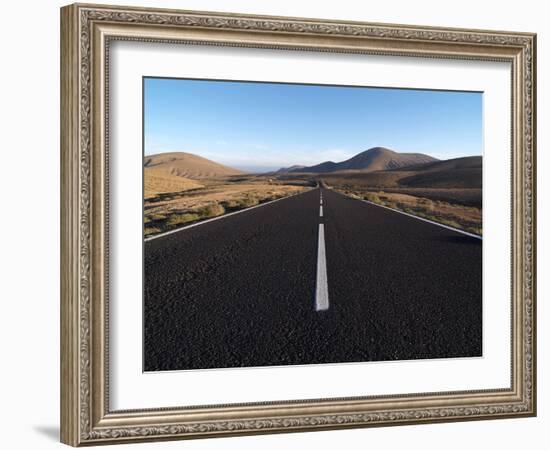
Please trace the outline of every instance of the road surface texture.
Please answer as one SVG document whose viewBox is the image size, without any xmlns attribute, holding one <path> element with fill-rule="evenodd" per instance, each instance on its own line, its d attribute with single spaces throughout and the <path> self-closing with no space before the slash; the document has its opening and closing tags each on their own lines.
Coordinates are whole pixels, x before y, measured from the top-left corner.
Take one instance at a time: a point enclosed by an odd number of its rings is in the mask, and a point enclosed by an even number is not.
<svg viewBox="0 0 550 450">
<path fill-rule="evenodd" d="M 144 248 L 144 371 L 308 364 L 482 356 L 482 240 L 320 188 L 260 207 L 147 241 Z"/>
</svg>

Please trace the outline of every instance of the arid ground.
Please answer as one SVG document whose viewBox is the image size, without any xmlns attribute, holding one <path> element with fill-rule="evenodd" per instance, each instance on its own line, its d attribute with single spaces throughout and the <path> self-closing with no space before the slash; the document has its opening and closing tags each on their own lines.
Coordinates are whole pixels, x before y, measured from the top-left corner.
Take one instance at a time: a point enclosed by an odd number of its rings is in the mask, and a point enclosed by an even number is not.
<svg viewBox="0 0 550 450">
<path fill-rule="evenodd" d="M 478 235 L 482 235 L 482 158 L 476 156 L 440 161 L 426 155 L 416 154 L 404 154 L 381 148 L 373 148 L 341 163 L 325 162 L 313 167 L 295 166 L 264 174 L 248 174 L 188 153 L 167 153 L 146 157 L 144 167 L 144 234 L 148 236 L 171 230 L 182 226 L 302 192 L 320 184 L 343 194 L 402 211 Z"/>
</svg>

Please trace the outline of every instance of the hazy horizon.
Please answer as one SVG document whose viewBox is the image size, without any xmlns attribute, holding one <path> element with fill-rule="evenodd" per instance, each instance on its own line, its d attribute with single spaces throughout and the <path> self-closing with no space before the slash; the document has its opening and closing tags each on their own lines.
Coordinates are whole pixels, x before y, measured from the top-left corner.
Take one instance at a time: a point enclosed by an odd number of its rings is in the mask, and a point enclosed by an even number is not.
<svg viewBox="0 0 550 450">
<path fill-rule="evenodd" d="M 404 89 L 201 80 L 144 78 L 144 155 L 181 151 L 194 154 L 234 168 L 251 172 L 267 172 L 294 165 L 312 166 L 325 161 L 341 162 L 373 147 L 385 147 L 400 153 L 422 153 L 441 159 L 481 155 L 483 146 L 482 129 L 482 94 L 477 92 L 459 92 Z"/>
<path fill-rule="evenodd" d="M 224 164 L 231 168 L 241 170 L 245 172 L 254 173 L 264 173 L 276 171 L 283 168 L 288 168 L 294 166 L 300 166 L 300 164 L 291 164 L 276 166 L 259 166 L 249 165 L 235 166 L 227 164 Z M 216 163 L 222 164 L 218 161 L 210 159 L 203 155 L 196 153 L 189 152 L 182 150 L 173 150 L 145 155 L 145 157 L 150 156 L 158 155 L 166 153 L 190 153 L 203 158 L 208 159 Z M 326 162 L 330 161 L 320 161 L 309 166 L 312 166 Z M 329 162 L 339 163 L 346 160 L 339 160 L 337 161 L 331 161 Z M 401 154 L 406 152 L 400 152 L 394 149 L 387 149 L 394 151 Z M 476 156 L 483 156 L 481 155 L 466 155 L 471 157 Z M 358 153 L 361 153 L 371 149 L 367 149 Z M 464 156 L 459 156 L 455 158 L 466 157 Z M 427 153 L 424 155 L 433 156 Z M 454 157 L 452 158 L 445 158 L 448 159 L 455 159 Z M 356 154 L 351 157 L 358 155 Z"/>
</svg>

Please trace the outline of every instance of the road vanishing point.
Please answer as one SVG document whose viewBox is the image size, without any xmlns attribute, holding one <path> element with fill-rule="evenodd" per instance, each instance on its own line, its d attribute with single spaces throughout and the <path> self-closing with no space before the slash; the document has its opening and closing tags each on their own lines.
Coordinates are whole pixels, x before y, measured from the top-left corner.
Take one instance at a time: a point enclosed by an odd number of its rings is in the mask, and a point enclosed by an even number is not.
<svg viewBox="0 0 550 450">
<path fill-rule="evenodd" d="M 144 245 L 144 371 L 270 366 L 482 356 L 482 240 L 474 236 L 340 194 L 321 186 L 303 193 L 147 240 Z"/>
</svg>

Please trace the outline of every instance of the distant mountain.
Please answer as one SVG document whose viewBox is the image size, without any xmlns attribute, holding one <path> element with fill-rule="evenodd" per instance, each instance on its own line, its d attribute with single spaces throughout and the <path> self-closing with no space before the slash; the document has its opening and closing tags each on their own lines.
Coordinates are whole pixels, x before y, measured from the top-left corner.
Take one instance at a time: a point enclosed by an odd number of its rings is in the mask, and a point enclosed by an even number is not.
<svg viewBox="0 0 550 450">
<path fill-rule="evenodd" d="M 370 172 L 384 170 L 394 169 L 428 163 L 438 161 L 437 159 L 425 154 L 415 153 L 399 153 L 383 147 L 375 147 L 362 152 L 347 160 L 339 163 L 329 161 L 313 166 L 299 168 L 290 170 L 290 172 L 315 173 L 325 173 L 341 171 L 353 171 Z"/>
<path fill-rule="evenodd" d="M 299 165 L 292 165 L 294 166 L 280 168 L 280 169 L 274 172 L 274 173 L 279 174 L 286 173 L 294 171 L 298 171 L 301 169 L 305 168 L 307 166 Z"/>
<path fill-rule="evenodd" d="M 445 160 L 441 160 L 394 169 L 375 171 L 340 171 L 323 174 L 323 178 L 329 185 L 337 179 L 340 183 L 344 180 L 352 184 L 364 185 L 373 188 L 426 188 L 449 189 L 482 189 L 482 156 L 471 156 Z"/>
<path fill-rule="evenodd" d="M 197 180 L 208 178 L 215 178 L 234 175 L 240 175 L 246 172 L 231 168 L 191 153 L 179 152 L 173 152 L 169 153 L 162 153 L 154 155 L 145 156 L 144 161 L 144 166 L 145 170 L 152 169 L 158 174 L 163 173 L 173 176 L 183 177 L 188 179 Z"/>
<path fill-rule="evenodd" d="M 465 157 L 462 157 L 444 160 L 438 160 L 428 163 L 423 163 L 416 166 L 411 166 L 407 169 L 417 170 L 416 171 L 430 172 L 446 170 L 480 169 L 482 166 L 482 156 L 469 156 Z"/>
</svg>

